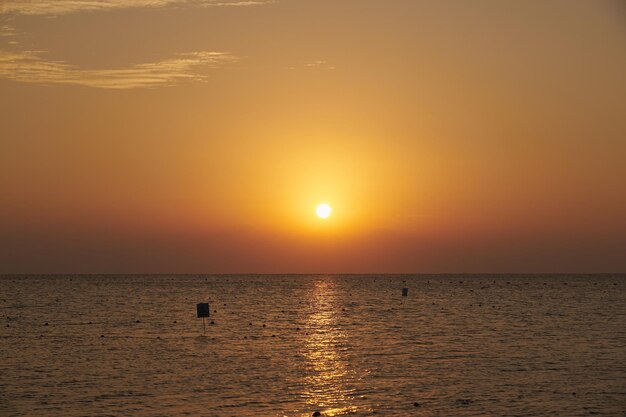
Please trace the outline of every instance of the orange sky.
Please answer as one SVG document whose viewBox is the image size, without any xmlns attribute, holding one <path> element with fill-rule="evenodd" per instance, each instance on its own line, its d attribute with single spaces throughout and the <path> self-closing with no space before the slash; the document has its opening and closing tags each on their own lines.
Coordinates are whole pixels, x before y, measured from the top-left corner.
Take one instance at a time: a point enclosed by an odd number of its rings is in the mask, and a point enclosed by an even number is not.
<svg viewBox="0 0 626 417">
<path fill-rule="evenodd" d="M 622 272 L 626 270 L 626 9 L 620 1 L 527 1 L 305 0 L 249 1 L 231 0 L 110 0 L 99 3 L 77 0 L 6 0 L 0 3 L 0 273 L 179 272 Z M 315 217 L 315 205 L 327 201 L 334 209 L 326 221 Z"/>
</svg>

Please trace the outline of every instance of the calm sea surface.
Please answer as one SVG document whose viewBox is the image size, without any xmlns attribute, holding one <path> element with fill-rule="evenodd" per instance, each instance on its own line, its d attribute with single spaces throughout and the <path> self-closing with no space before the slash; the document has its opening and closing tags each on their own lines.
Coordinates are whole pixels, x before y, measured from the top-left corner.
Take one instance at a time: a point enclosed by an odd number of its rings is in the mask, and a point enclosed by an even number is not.
<svg viewBox="0 0 626 417">
<path fill-rule="evenodd" d="M 76 416 L 99 415 L 176 416 L 311 416 L 317 409 L 325 416 L 549 416 L 626 416 L 626 275 L 464 275 L 356 276 L 334 275 L 285 276 L 8 276 L 0 277 L 0 416 Z M 196 302 L 210 301 L 211 314 L 203 337 L 202 319 L 196 318 Z M 410 288 L 408 297 L 402 297 L 402 287 Z"/>
</svg>

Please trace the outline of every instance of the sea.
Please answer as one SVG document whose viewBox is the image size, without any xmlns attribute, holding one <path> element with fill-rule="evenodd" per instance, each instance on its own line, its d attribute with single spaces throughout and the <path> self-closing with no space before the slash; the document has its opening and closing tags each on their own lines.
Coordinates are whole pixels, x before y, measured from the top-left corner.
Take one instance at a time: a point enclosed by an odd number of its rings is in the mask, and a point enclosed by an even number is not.
<svg viewBox="0 0 626 417">
<path fill-rule="evenodd" d="M 540 416 L 626 416 L 626 275 L 102 275 L 0 276 L 0 416 Z M 209 318 L 197 318 L 197 303 L 209 303 Z"/>
</svg>

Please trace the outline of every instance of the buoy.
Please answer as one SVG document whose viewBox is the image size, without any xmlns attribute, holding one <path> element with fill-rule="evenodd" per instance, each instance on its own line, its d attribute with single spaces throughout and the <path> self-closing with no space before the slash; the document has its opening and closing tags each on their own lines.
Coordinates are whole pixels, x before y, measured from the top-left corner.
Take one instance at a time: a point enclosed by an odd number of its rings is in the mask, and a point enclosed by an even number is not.
<svg viewBox="0 0 626 417">
<path fill-rule="evenodd" d="M 312 415 L 313 417 L 317 417 L 321 416 L 321 413 L 319 411 L 315 411 Z"/>
<path fill-rule="evenodd" d="M 413 406 L 414 404 L 414 407 L 418 407 L 421 405 L 417 402 L 414 402 Z"/>
<path fill-rule="evenodd" d="M 403 288 L 402 291 L 402 296 L 404 297 L 408 296 L 408 288 Z"/>
</svg>

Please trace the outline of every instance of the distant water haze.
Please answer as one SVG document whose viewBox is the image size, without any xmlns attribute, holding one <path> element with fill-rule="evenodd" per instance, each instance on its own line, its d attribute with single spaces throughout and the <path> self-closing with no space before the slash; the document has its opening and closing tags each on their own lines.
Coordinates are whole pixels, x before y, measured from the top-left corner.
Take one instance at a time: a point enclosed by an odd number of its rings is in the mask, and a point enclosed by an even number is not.
<svg viewBox="0 0 626 417">
<path fill-rule="evenodd" d="M 306 417 L 318 410 L 322 416 L 475 416 L 479 415 L 560 416 L 623 416 L 626 411 L 626 275 L 247 275 L 71 276 L 0 276 L 0 351 L 0 415 L 57 416 L 112 415 L 184 415 L 261 417 L 282 416 Z M 197 302 L 211 303 L 206 335 L 202 337 L 202 320 L 195 317 Z M 409 288 L 408 297 L 401 297 L 404 287 Z"/>
</svg>

